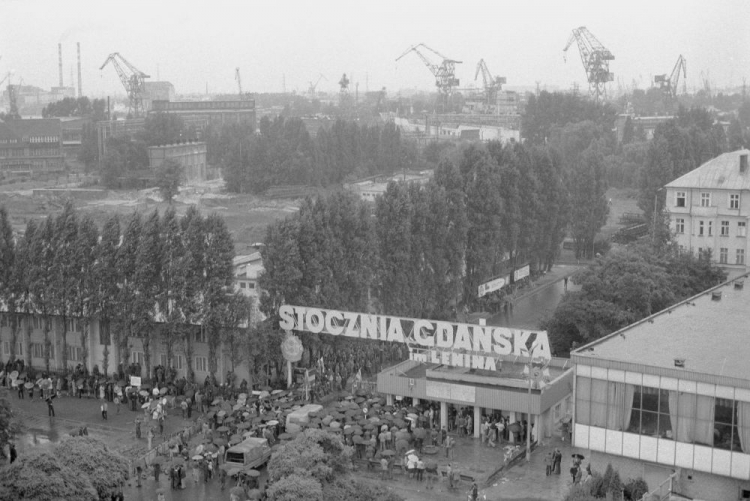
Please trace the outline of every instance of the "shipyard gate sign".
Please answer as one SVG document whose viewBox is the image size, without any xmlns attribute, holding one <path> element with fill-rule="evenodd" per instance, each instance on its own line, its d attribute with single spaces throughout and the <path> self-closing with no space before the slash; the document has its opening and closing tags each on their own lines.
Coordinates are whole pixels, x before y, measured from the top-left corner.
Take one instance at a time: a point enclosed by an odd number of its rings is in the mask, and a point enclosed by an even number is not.
<svg viewBox="0 0 750 501">
<path fill-rule="evenodd" d="M 286 305 L 279 307 L 280 329 L 316 333 L 407 344 L 412 360 L 455 366 L 496 370 L 496 359 L 500 356 L 518 356 L 551 359 L 551 352 L 546 331 L 531 331 L 489 326 L 377 315 Z"/>
</svg>

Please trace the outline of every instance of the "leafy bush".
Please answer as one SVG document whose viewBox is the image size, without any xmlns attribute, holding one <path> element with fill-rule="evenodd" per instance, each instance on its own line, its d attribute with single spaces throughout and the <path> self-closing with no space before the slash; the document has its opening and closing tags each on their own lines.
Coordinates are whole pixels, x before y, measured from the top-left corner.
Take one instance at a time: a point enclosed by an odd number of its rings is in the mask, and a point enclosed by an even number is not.
<svg viewBox="0 0 750 501">
<path fill-rule="evenodd" d="M 306 475 L 303 473 L 294 473 L 276 481 L 268 488 L 267 493 L 269 501 L 296 501 L 304 499 L 310 501 L 323 501 L 323 497 L 322 488 L 320 482 L 313 478 Z"/>
<path fill-rule="evenodd" d="M 649 490 L 648 486 L 646 482 L 643 478 L 639 477 L 635 479 L 629 479 L 624 487 L 625 491 L 625 499 L 633 501 L 637 501 L 641 499 Z"/>
<path fill-rule="evenodd" d="M 563 501 L 595 501 L 599 499 L 591 494 L 588 485 L 576 485 L 572 486 L 570 490 L 566 496 L 565 496 Z"/>
</svg>

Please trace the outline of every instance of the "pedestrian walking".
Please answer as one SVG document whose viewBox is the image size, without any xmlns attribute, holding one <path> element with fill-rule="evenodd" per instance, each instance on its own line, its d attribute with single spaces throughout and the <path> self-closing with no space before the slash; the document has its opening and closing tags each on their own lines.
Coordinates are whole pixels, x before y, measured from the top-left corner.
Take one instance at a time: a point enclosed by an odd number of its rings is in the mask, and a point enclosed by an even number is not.
<svg viewBox="0 0 750 501">
<path fill-rule="evenodd" d="M 544 462 L 546 470 L 546 476 L 550 476 L 552 472 L 554 463 L 553 453 L 549 451 L 545 456 Z"/>
<path fill-rule="evenodd" d="M 52 400 L 53 397 L 49 397 L 44 401 L 46 401 L 48 408 L 48 413 L 49 417 L 55 417 L 55 412 Z"/>
<path fill-rule="evenodd" d="M 103 401 L 102 405 L 100 406 L 102 417 L 105 421 L 106 420 L 108 419 L 107 415 L 108 409 L 108 405 L 106 401 Z"/>
<path fill-rule="evenodd" d="M 120 400 L 119 396 L 116 395 L 114 398 L 114 403 L 116 407 L 116 415 L 119 415 L 120 411 Z"/>
<path fill-rule="evenodd" d="M 155 435 L 154 436 L 153 428 L 149 427 L 148 434 L 147 432 L 148 447 L 149 452 L 152 448 L 152 442 Z"/>
<path fill-rule="evenodd" d="M 135 423 L 135 431 L 136 439 L 140 439 L 141 437 L 141 420 L 140 416 L 136 418 Z"/>
<path fill-rule="evenodd" d="M 555 474 L 559 475 L 561 472 L 561 468 L 562 454 L 559 448 L 556 448 L 553 454 L 553 470 Z"/>
</svg>

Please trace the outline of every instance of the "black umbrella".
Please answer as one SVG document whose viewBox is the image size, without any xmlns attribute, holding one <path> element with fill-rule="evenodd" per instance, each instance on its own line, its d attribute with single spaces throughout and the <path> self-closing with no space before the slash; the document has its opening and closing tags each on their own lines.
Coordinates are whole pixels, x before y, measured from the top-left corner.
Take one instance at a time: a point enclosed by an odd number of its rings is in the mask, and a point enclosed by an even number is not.
<svg viewBox="0 0 750 501">
<path fill-rule="evenodd" d="M 572 454 L 571 457 L 576 459 L 583 460 L 586 458 L 581 454 L 577 453 L 574 454 Z"/>
</svg>

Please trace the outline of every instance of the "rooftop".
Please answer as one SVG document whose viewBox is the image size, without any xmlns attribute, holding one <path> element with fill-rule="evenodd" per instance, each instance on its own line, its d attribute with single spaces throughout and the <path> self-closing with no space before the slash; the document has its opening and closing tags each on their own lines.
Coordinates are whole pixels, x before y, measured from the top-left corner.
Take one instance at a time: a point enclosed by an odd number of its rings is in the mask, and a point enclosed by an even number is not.
<svg viewBox="0 0 750 501">
<path fill-rule="evenodd" d="M 581 358 L 592 358 L 626 362 L 661 368 L 676 368 L 676 359 L 684 359 L 684 370 L 711 375 L 750 380 L 750 344 L 748 340 L 750 320 L 750 272 L 736 278 L 693 297 L 574 351 L 572 355 L 581 363 Z"/>
<path fill-rule="evenodd" d="M 0 121 L 0 139 L 20 139 L 24 137 L 37 136 L 61 136 L 61 121 L 57 119 L 29 119 Z"/>
<path fill-rule="evenodd" d="M 750 189 L 750 172 L 740 172 L 740 156 L 750 154 L 750 150 L 744 149 L 722 154 L 667 184 L 666 188 L 702 188 L 711 189 L 744 190 Z"/>
</svg>

